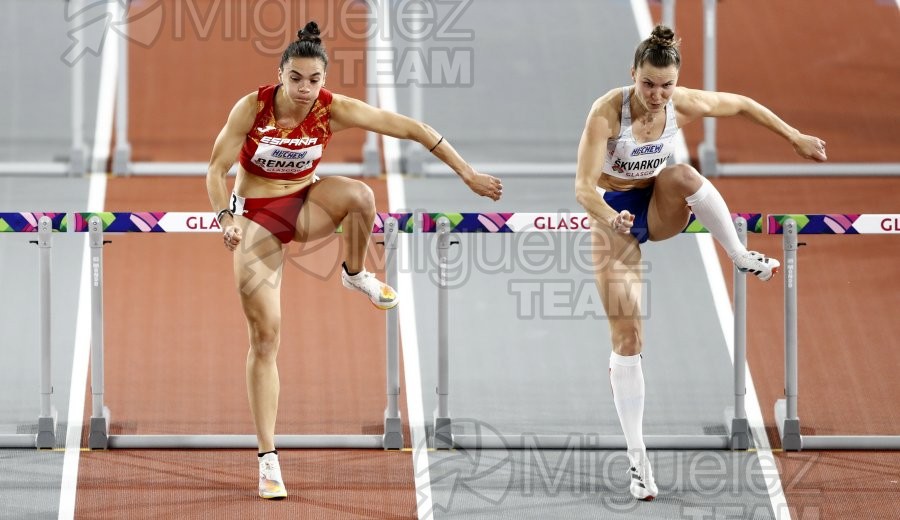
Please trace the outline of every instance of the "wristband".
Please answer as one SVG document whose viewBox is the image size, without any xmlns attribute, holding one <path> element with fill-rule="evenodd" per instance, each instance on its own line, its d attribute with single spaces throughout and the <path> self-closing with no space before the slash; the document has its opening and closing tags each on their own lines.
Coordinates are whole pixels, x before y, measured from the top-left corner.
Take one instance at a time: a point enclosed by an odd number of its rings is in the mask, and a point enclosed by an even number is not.
<svg viewBox="0 0 900 520">
<path fill-rule="evenodd" d="M 234 214 L 230 209 L 226 208 L 218 212 L 215 217 L 217 222 L 221 225 L 221 220 L 224 214 L 227 214 L 233 218 Z"/>
</svg>

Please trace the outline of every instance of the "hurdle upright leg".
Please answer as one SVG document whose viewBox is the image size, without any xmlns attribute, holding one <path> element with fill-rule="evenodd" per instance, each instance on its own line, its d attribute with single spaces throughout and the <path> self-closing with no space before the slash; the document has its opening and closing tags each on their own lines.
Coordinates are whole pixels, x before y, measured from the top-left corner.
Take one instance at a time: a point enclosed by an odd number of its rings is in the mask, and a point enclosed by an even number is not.
<svg viewBox="0 0 900 520">
<path fill-rule="evenodd" d="M 57 411 L 52 404 L 53 387 L 52 382 L 51 339 L 51 276 L 52 270 L 51 259 L 52 221 L 48 216 L 43 216 L 39 219 L 38 230 L 40 302 L 40 325 L 41 365 L 40 384 L 41 390 L 40 415 L 38 419 L 38 431 L 36 439 L 36 448 L 51 449 L 55 447 L 56 441 Z"/>
<path fill-rule="evenodd" d="M 398 310 L 394 308 L 386 312 L 386 385 L 387 405 L 385 410 L 383 444 L 384 449 L 402 449 L 403 445 L 402 423 L 399 410 L 399 395 L 400 391 L 399 372 L 399 341 Z M 390 217 L 384 223 L 384 241 L 386 264 L 386 283 L 390 286 L 396 288 L 398 276 L 397 257 L 397 242 L 399 234 L 399 224 L 396 218 Z"/>
<path fill-rule="evenodd" d="M 734 402 L 734 408 L 726 410 L 726 423 L 729 427 L 731 450 L 747 450 L 750 446 L 750 434 L 745 405 L 746 383 L 746 273 L 742 273 L 735 266 L 733 275 L 734 293 L 734 389 L 735 393 Z M 747 246 L 747 219 L 738 216 L 735 220 L 735 226 L 742 244 Z"/>
<path fill-rule="evenodd" d="M 90 449 L 107 449 L 109 445 L 109 433 L 110 415 L 109 410 L 104 404 L 104 335 L 103 312 L 103 248 L 105 243 L 102 223 L 99 217 L 93 215 L 89 220 L 89 236 L 91 267 L 90 265 L 92 313 L 91 359 L 91 383 L 92 405 L 89 439 L 88 445 Z"/>
<path fill-rule="evenodd" d="M 452 431 L 452 422 L 449 411 L 449 299 L 447 279 L 448 275 L 448 254 L 451 243 L 450 236 L 450 221 L 445 217 L 441 217 L 437 220 L 438 238 L 438 376 L 436 391 L 438 400 L 437 409 L 434 415 L 434 449 L 449 449 L 454 447 L 454 441 Z"/>
</svg>

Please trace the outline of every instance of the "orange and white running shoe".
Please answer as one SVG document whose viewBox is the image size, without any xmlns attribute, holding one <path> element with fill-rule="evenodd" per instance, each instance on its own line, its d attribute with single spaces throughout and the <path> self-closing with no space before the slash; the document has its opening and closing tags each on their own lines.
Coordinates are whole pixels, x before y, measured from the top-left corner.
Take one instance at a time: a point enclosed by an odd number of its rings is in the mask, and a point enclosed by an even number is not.
<svg viewBox="0 0 900 520">
<path fill-rule="evenodd" d="M 287 497 L 287 492 L 284 485 L 277 456 L 275 453 L 268 453 L 259 458 L 259 481 L 258 490 L 260 498 L 269 499 L 282 499 Z"/>
<path fill-rule="evenodd" d="M 341 273 L 342 284 L 347 288 L 359 291 L 368 296 L 373 305 L 382 310 L 387 310 L 396 306 L 399 302 L 399 298 L 394 289 L 382 282 L 376 279 L 374 274 L 364 270 L 352 276 L 347 273 L 346 269 L 342 268 Z"/>
</svg>

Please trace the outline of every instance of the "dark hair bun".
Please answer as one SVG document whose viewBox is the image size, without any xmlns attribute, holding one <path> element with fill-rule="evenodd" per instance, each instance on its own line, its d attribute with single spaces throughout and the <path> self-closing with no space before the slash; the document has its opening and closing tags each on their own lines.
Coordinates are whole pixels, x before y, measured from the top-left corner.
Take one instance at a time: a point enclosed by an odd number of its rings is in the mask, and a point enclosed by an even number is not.
<svg viewBox="0 0 900 520">
<path fill-rule="evenodd" d="M 676 40 L 674 31 L 670 28 L 664 25 L 657 25 L 653 30 L 649 38 L 649 43 L 652 45 L 664 48 L 676 48 L 680 42 Z"/>
<path fill-rule="evenodd" d="M 297 35 L 300 42 L 308 41 L 316 45 L 321 45 L 320 30 L 316 22 L 315 21 L 311 21 L 306 24 L 304 28 L 298 31 Z"/>
</svg>

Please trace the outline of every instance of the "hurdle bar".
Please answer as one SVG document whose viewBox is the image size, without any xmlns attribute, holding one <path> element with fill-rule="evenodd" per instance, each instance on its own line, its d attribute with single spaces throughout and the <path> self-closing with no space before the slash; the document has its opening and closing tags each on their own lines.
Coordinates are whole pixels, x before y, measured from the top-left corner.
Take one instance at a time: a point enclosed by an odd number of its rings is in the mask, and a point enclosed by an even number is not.
<svg viewBox="0 0 900 520">
<path fill-rule="evenodd" d="M 200 232 L 222 232 L 213 212 L 100 212 L 98 213 L 73 213 L 73 232 L 88 232 L 90 237 L 92 277 L 92 312 L 91 380 L 92 406 L 88 444 L 90 449 L 126 448 L 131 449 L 145 448 L 158 449 L 174 448 L 185 449 L 202 449 L 257 448 L 256 435 L 110 435 L 111 412 L 104 404 L 104 367 L 103 246 L 110 242 L 104 239 L 107 233 Z M 384 435 L 275 435 L 275 443 L 280 448 L 320 448 L 403 449 L 403 438 L 399 404 L 399 334 L 397 309 L 386 311 L 387 329 L 386 337 L 387 349 L 386 389 L 387 401 L 384 417 Z M 378 214 L 372 233 L 384 234 L 384 245 L 386 249 L 386 269 L 389 283 L 397 279 L 397 235 L 410 219 L 409 214 Z"/>
<path fill-rule="evenodd" d="M 39 249 L 38 277 L 39 281 L 39 312 L 40 374 L 40 413 L 38 417 L 38 434 L 0 434 L 0 448 L 28 448 L 51 449 L 56 446 L 56 432 L 58 413 L 52 402 L 53 389 L 52 380 L 51 322 L 51 278 L 52 266 L 51 262 L 52 232 L 64 230 L 61 227 L 65 217 L 65 213 L 0 213 L 0 232 L 20 232 L 37 233 L 38 238 L 29 242 L 37 245 Z"/>
<path fill-rule="evenodd" d="M 784 348 L 785 370 L 785 398 L 777 400 L 774 407 L 775 418 L 783 450 L 798 451 L 805 449 L 824 450 L 900 450 L 900 435 L 802 435 L 800 431 L 800 420 L 798 414 L 798 308 L 797 287 L 799 282 L 798 271 L 798 248 L 806 244 L 798 241 L 798 234 L 900 234 L 900 214 L 780 214 L 768 216 L 768 234 L 782 234 L 785 264 L 784 289 L 784 315 L 785 325 Z"/>
<path fill-rule="evenodd" d="M 450 245 L 457 242 L 450 240 L 450 233 L 590 232 L 590 217 L 584 213 L 427 213 L 422 216 L 422 232 L 437 233 L 438 275 L 438 382 L 436 388 L 438 404 L 433 423 L 433 447 L 437 449 L 569 449 L 623 449 L 627 446 L 623 435 L 583 435 L 573 445 L 573 435 L 547 435 L 530 433 L 519 435 L 476 435 L 454 434 L 449 408 L 449 305 L 447 276 L 448 252 Z M 648 449 L 721 449 L 744 450 L 751 448 L 751 436 L 745 408 L 746 382 L 746 275 L 734 268 L 734 312 L 735 316 L 734 339 L 734 407 L 724 409 L 726 435 L 645 435 L 644 440 Z M 741 242 L 746 245 L 748 232 L 762 233 L 762 214 L 754 213 L 732 214 Z M 692 215 L 683 233 L 700 233 L 709 231 Z"/>
</svg>

